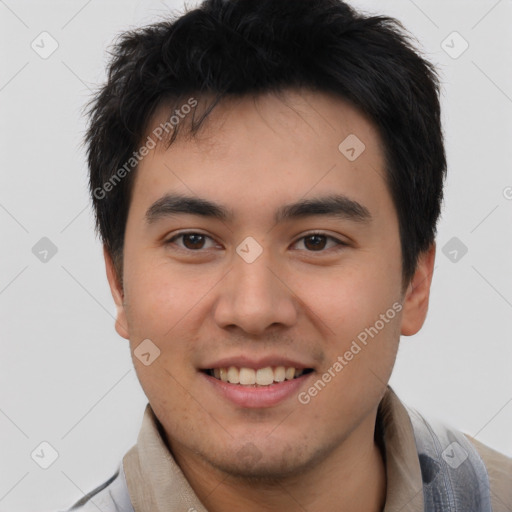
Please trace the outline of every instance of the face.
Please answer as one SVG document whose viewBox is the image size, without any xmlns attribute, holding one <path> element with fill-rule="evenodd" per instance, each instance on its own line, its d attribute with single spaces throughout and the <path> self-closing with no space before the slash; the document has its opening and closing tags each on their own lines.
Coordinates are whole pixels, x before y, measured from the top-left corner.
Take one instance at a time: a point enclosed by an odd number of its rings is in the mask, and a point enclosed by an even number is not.
<svg viewBox="0 0 512 512">
<path fill-rule="evenodd" d="M 194 460 L 228 474 L 267 477 L 297 474 L 373 435 L 376 409 L 386 387 L 394 363 L 400 334 L 412 334 L 420 328 L 426 313 L 434 250 L 420 259 L 416 276 L 403 294 L 401 256 L 397 214 L 384 180 L 384 161 L 379 136 L 372 124 L 353 108 L 338 98 L 311 92 L 287 92 L 281 99 L 273 95 L 226 101 L 215 108 L 197 137 L 181 137 L 168 149 L 158 145 L 138 165 L 125 233 L 123 287 L 121 291 L 110 260 L 106 254 L 108 277 L 118 309 L 117 331 L 130 342 L 136 372 L 152 407 L 165 430 L 168 444 L 177 458 Z M 145 340 L 145 354 L 140 361 L 137 348 Z M 162 110 L 154 118 L 155 127 L 166 117 Z"/>
</svg>

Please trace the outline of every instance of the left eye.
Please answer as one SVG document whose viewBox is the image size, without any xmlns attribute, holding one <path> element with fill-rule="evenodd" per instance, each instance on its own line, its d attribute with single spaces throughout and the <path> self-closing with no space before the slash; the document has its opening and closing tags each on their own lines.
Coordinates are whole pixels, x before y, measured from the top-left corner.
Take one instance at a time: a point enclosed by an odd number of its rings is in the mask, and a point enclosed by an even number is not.
<svg viewBox="0 0 512 512">
<path fill-rule="evenodd" d="M 294 245 L 303 240 L 304 245 L 308 250 L 308 252 L 318 252 L 326 249 L 327 241 L 329 240 L 334 243 L 334 247 L 341 246 L 346 246 L 347 244 L 333 237 L 320 233 L 312 233 L 301 238 L 296 241 Z"/>
</svg>

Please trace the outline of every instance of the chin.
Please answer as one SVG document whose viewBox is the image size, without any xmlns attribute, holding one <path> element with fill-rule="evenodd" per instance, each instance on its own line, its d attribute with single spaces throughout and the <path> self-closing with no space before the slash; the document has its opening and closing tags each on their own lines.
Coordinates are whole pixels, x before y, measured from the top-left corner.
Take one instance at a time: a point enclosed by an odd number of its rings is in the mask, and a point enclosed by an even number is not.
<svg viewBox="0 0 512 512">
<path fill-rule="evenodd" d="M 206 461 L 218 470 L 235 478 L 270 483 L 297 476 L 311 470 L 316 461 L 322 458 L 322 454 L 311 455 L 304 452 L 303 447 L 281 446 L 279 452 L 274 446 L 258 447 L 252 443 L 248 443 L 227 458 L 226 453 L 218 453 L 216 457 L 205 457 Z"/>
<path fill-rule="evenodd" d="M 224 473 L 239 479 L 270 483 L 283 480 L 289 477 L 298 475 L 304 471 L 306 464 L 291 463 L 290 461 L 284 460 L 260 461 L 257 463 L 249 464 L 242 461 L 225 460 L 209 462 Z"/>
</svg>

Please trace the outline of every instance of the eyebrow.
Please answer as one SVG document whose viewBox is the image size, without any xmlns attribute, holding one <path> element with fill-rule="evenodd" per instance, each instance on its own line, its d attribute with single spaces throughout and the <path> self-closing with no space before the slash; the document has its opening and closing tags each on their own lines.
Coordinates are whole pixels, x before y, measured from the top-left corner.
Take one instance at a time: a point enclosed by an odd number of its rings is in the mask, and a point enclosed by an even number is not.
<svg viewBox="0 0 512 512">
<path fill-rule="evenodd" d="M 364 205 L 344 195 L 332 194 L 324 197 L 301 200 L 282 206 L 275 212 L 274 219 L 275 224 L 286 221 L 311 216 L 319 216 L 333 217 L 344 220 L 348 220 L 360 223 L 370 223 L 372 219 L 370 212 Z M 233 211 L 222 205 L 206 199 L 178 194 L 166 194 L 151 205 L 145 214 L 146 224 L 152 224 L 162 219 L 182 214 L 196 215 L 228 222 L 234 219 Z"/>
</svg>

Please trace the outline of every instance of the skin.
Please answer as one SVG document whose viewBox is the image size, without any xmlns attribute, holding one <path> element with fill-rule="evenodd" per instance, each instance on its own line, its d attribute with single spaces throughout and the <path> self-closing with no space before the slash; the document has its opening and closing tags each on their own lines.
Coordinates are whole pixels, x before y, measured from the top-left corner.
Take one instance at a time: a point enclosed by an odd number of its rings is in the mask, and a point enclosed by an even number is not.
<svg viewBox="0 0 512 512">
<path fill-rule="evenodd" d="M 132 357 L 138 377 L 153 409 L 164 428 L 168 447 L 208 511 L 280 511 L 300 508 L 309 512 L 337 510 L 381 511 L 385 503 L 386 477 L 382 456 L 374 440 L 376 414 L 395 362 L 400 335 L 415 335 L 426 318 L 436 245 L 421 255 L 415 275 L 404 291 L 397 213 L 384 180 L 384 162 L 379 135 L 370 121 L 338 97 L 307 91 L 287 91 L 280 99 L 274 95 L 225 101 L 216 108 L 196 137 L 179 137 L 168 150 L 159 145 L 139 164 L 126 226 L 122 290 L 108 251 L 105 255 L 107 275 L 117 310 L 116 331 L 130 342 L 132 352 L 147 337 L 160 348 L 161 354 L 149 367 Z M 198 369 L 218 358 L 242 354 L 258 357 L 270 353 L 302 360 L 316 371 L 300 391 L 307 390 L 348 348 L 359 333 L 370 326 L 397 301 L 403 308 L 306 406 L 295 395 L 272 407 L 250 409 L 234 405 L 209 386 Z M 367 207 L 373 219 L 368 223 L 317 215 L 274 224 L 273 212 L 283 204 L 334 193 L 343 194 Z M 149 207 L 164 195 L 171 192 L 197 196 L 220 203 L 233 210 L 234 218 L 228 222 L 192 215 L 176 215 L 148 224 L 144 218 Z M 338 146 L 349 134 L 356 134 L 367 148 L 353 163 L 338 150 Z M 249 235 L 264 249 L 256 261 L 247 264 L 234 250 Z M 346 244 L 339 247 L 331 238 L 321 239 L 326 245 L 318 250 L 305 236 L 317 230 Z M 202 246 L 182 237 L 169 244 L 164 243 L 181 231 L 207 234 Z M 162 108 L 155 114 L 154 127 L 166 117 Z"/>
</svg>

